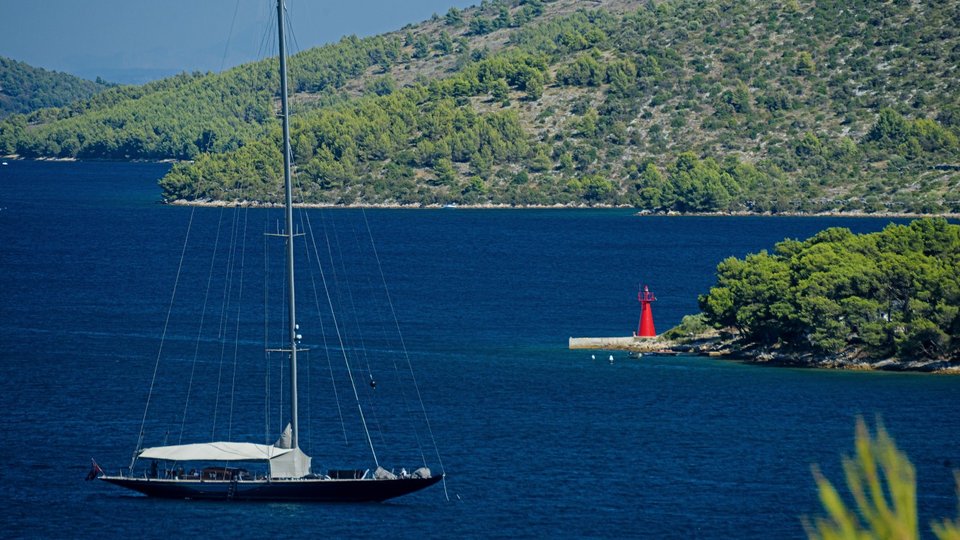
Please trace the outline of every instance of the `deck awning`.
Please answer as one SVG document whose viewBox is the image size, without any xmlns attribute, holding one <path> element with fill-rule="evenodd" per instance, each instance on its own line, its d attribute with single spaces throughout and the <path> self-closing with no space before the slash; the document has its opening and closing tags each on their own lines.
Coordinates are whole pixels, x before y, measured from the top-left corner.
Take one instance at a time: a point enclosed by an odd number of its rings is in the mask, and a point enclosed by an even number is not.
<svg viewBox="0 0 960 540">
<path fill-rule="evenodd" d="M 140 452 L 139 458 L 175 461 L 268 461 L 291 452 L 291 448 L 279 448 L 275 446 L 242 442 L 214 442 L 210 443 L 203 443 L 146 448 Z"/>
<path fill-rule="evenodd" d="M 303 453 L 300 449 L 282 448 L 276 446 L 241 442 L 213 442 L 148 448 L 139 453 L 138 458 L 183 462 L 190 461 L 211 461 L 215 462 L 230 461 L 265 461 L 269 463 L 271 478 L 301 478 L 310 473 L 311 458 Z"/>
</svg>

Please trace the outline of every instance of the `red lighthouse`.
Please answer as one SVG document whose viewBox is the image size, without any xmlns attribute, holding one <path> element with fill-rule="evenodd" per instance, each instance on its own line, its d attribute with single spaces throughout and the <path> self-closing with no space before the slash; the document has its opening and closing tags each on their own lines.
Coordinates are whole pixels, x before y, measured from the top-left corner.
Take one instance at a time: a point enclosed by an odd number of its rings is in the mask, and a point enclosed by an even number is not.
<svg viewBox="0 0 960 540">
<path fill-rule="evenodd" d="M 656 337 L 651 305 L 656 299 L 652 292 L 650 292 L 648 286 L 644 285 L 638 293 L 638 299 L 641 305 L 641 315 L 638 330 L 636 335 L 639 337 Z"/>
</svg>

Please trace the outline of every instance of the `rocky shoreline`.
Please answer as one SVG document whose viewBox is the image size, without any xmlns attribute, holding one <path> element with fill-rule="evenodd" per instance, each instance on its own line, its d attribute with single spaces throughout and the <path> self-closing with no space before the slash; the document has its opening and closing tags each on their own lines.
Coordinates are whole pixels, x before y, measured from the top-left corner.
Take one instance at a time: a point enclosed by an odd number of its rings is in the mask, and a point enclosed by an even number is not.
<svg viewBox="0 0 960 540">
<path fill-rule="evenodd" d="M 784 367 L 796 367 L 869 371 L 906 371 L 945 374 L 960 374 L 960 364 L 943 360 L 926 359 L 922 360 L 909 360 L 893 358 L 879 359 L 867 358 L 860 350 L 852 349 L 834 354 L 825 354 L 806 351 L 783 350 L 778 347 L 761 347 L 754 344 L 745 343 L 735 338 L 724 338 L 716 335 L 698 337 L 677 341 L 672 341 L 660 338 L 638 341 L 636 346 L 632 345 L 624 349 L 633 352 L 664 354 L 682 354 L 720 358 L 748 363 Z"/>
<path fill-rule="evenodd" d="M 293 207 L 302 208 L 318 208 L 327 209 L 331 208 L 370 209 L 506 209 L 532 209 L 597 208 L 633 208 L 627 205 L 619 206 L 608 205 L 604 206 L 596 205 L 592 206 L 583 204 L 528 205 L 520 206 L 516 205 L 488 203 L 478 204 L 452 204 L 448 205 L 434 204 L 366 203 L 339 204 L 335 203 L 294 203 Z M 266 203 L 258 201 L 247 201 L 189 200 L 177 199 L 172 201 L 167 201 L 166 204 L 181 206 L 216 207 L 281 208 L 283 203 Z"/>
<path fill-rule="evenodd" d="M 824 217 L 859 218 L 916 218 L 939 217 L 951 219 L 960 219 L 960 213 L 950 212 L 938 214 L 930 214 L 903 212 L 879 212 L 869 213 L 861 211 L 853 211 L 845 212 L 839 211 L 817 212 L 780 212 L 776 213 L 766 212 L 735 211 L 725 212 L 690 212 L 684 213 L 672 212 L 661 212 L 639 211 L 637 216 L 692 216 L 715 217 L 748 217 L 752 216 L 773 217 L 809 217 L 813 218 Z"/>
<path fill-rule="evenodd" d="M 763 212 L 741 211 L 707 212 L 686 212 L 638 210 L 635 216 L 680 217 L 692 216 L 705 217 L 814 217 L 861 218 L 909 218 L 941 217 L 951 219 L 960 219 L 960 213 L 953 212 L 933 214 L 927 213 L 895 212 L 832 211 L 822 212 Z M 502 203 L 452 204 L 352 203 L 348 204 L 326 203 L 294 203 L 294 207 L 324 209 L 328 208 L 415 209 L 435 209 L 446 208 L 471 209 L 627 209 L 636 207 L 629 205 L 587 204 L 580 203 L 559 203 L 544 205 L 518 205 Z M 213 200 L 193 200 L 177 199 L 163 203 L 178 206 L 223 207 L 277 208 L 282 207 L 282 203 L 267 203 L 260 201 L 236 200 L 231 201 Z M 39 157 L 33 161 L 64 162 L 82 161 L 76 158 Z M 174 159 L 148 160 L 118 160 L 130 162 L 175 163 L 183 161 Z M 21 160 L 26 159 L 16 154 L 1 155 L 2 159 Z M 115 161 L 113 160 L 88 160 L 83 161 Z"/>
<path fill-rule="evenodd" d="M 293 203 L 296 208 L 336 208 L 405 209 L 531 209 L 626 209 L 635 207 L 628 205 L 590 205 L 582 203 L 558 203 L 550 205 L 516 205 L 501 203 L 461 204 L 438 204 L 364 203 L 338 204 L 334 203 Z M 658 216 L 683 217 L 687 216 L 710 217 L 747 217 L 751 216 L 770 217 L 830 217 L 853 218 L 909 218 L 940 217 L 952 219 L 960 219 L 960 213 L 924 214 L 919 213 L 887 212 L 868 213 L 862 212 L 821 212 L 815 213 L 783 212 L 779 213 L 742 211 L 734 212 L 695 212 L 681 213 L 672 211 L 666 212 L 656 212 L 645 210 L 634 213 L 637 217 Z M 166 201 L 166 204 L 179 206 L 272 208 L 282 207 L 282 203 L 266 203 L 259 201 L 237 200 L 231 201 L 209 200 L 193 200 L 177 199 L 172 201 Z"/>
</svg>

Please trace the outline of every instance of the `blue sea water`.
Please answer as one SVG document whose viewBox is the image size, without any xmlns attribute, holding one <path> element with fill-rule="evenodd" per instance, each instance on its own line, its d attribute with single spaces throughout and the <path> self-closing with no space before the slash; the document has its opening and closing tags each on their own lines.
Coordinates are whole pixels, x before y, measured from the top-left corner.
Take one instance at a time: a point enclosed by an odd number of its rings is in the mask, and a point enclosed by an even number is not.
<svg viewBox="0 0 960 540">
<path fill-rule="evenodd" d="M 313 258 L 301 260 L 300 309 L 306 319 L 326 303 L 321 279 L 328 279 L 333 304 L 343 309 L 340 323 L 381 461 L 386 467 L 417 466 L 416 436 L 433 471 L 440 469 L 424 425 L 407 418 L 420 407 L 408 388 L 404 406 L 388 405 L 409 381 L 403 353 L 388 310 L 392 300 L 448 479 L 445 491 L 439 487 L 383 504 L 231 504 L 152 500 L 84 479 L 92 456 L 112 472 L 128 464 L 135 445 L 157 357 L 161 357 L 143 445 L 175 444 L 182 422 L 187 443 L 226 435 L 262 442 L 279 433 L 284 386 L 281 361 L 256 354 L 280 336 L 263 321 L 282 322 L 282 307 L 263 310 L 265 279 L 281 276 L 269 264 L 281 262 L 281 246 L 262 233 L 277 230 L 277 211 L 171 207 L 158 204 L 161 164 L 12 162 L 0 168 L 0 525 L 4 537 L 259 537 L 270 535 L 345 537 L 503 537 L 802 538 L 802 517 L 821 514 L 810 465 L 842 483 L 841 455 L 851 453 L 855 419 L 880 419 L 916 465 L 921 529 L 934 518 L 956 516 L 953 469 L 960 467 L 960 378 L 945 376 L 768 368 L 712 359 L 615 356 L 614 363 L 566 348 L 569 336 L 627 335 L 637 327 L 637 284 L 647 282 L 658 297 L 653 314 L 661 332 L 696 310 L 696 296 L 709 288 L 718 261 L 772 247 L 784 237 L 804 238 L 832 225 L 863 232 L 881 230 L 887 219 L 637 217 L 623 210 L 311 210 L 301 220 L 301 229 L 314 229 L 320 245 L 299 237 Z M 325 358 L 335 339 L 330 317 L 321 315 L 328 347 L 317 324 L 303 323 L 304 343 L 312 349 L 301 372 L 301 388 L 312 396 L 300 404 L 304 445 L 319 466 L 371 466 L 365 441 L 338 421 L 355 416 L 348 385 L 328 383 L 344 374 L 343 360 Z M 314 259 L 326 260 L 327 240 L 335 262 L 321 278 Z M 182 415 L 191 371 L 196 375 L 188 415 Z M 378 256 L 389 287 L 389 300 L 379 286 Z M 276 279 L 268 299 L 282 292 Z M 365 218 L 376 243 L 370 247 Z M 342 407 L 329 395 L 336 388 Z"/>
</svg>

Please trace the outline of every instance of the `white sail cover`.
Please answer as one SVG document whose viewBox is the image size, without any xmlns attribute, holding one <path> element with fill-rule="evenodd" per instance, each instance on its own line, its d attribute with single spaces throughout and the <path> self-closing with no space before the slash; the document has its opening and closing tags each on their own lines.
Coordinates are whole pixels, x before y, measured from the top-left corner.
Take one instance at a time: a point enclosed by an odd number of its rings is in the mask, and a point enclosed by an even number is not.
<svg viewBox="0 0 960 540">
<path fill-rule="evenodd" d="M 290 423 L 288 423 L 285 428 L 280 437 L 273 445 L 279 448 L 288 449 L 292 448 L 292 428 Z"/>
<path fill-rule="evenodd" d="M 238 442 L 213 442 L 148 448 L 140 451 L 139 458 L 173 461 L 268 461 L 270 466 L 270 477 L 275 478 L 301 478 L 309 474 L 312 460 L 298 448 L 294 449 L 261 444 Z"/>
<path fill-rule="evenodd" d="M 288 448 L 279 448 L 275 446 L 240 442 L 214 442 L 210 443 L 203 443 L 146 448 L 139 454 L 139 458 L 175 461 L 268 461 L 292 451 Z"/>
<path fill-rule="evenodd" d="M 312 458 L 303 453 L 299 448 L 294 449 L 286 449 L 284 454 L 270 460 L 270 476 L 273 478 L 301 478 L 310 473 L 310 470 Z"/>
</svg>

